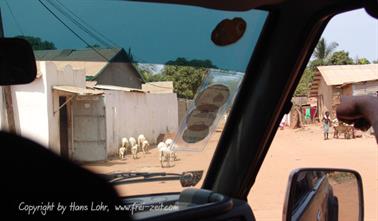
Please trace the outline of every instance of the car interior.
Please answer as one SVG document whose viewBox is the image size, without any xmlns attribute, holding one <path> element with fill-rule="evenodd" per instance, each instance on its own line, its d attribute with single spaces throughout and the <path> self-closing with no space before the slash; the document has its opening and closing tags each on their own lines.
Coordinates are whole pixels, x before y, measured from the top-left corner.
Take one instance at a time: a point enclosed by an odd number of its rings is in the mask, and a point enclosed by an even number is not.
<svg viewBox="0 0 378 221">
<path fill-rule="evenodd" d="M 3 156 L 18 156 L 14 158 L 3 157 L 1 165 L 5 167 L 15 164 L 11 169 L 4 171 L 3 180 L 6 207 L 4 211 L 11 215 L 17 214 L 19 201 L 83 202 L 94 201 L 112 205 L 107 213 L 64 213 L 69 216 L 79 215 L 128 217 L 132 215 L 134 220 L 255 220 L 252 209 L 247 202 L 247 196 L 253 186 L 281 119 L 291 108 L 291 98 L 314 48 L 327 24 L 334 15 L 353 10 L 363 8 L 371 15 L 378 19 L 378 2 L 374 0 L 253 0 L 217 1 L 195 0 L 136 0 L 145 4 L 153 4 L 189 6 L 229 12 L 242 12 L 252 10 L 258 10 L 264 13 L 260 32 L 253 48 L 248 49 L 251 54 L 248 58 L 244 77 L 240 85 L 224 129 L 201 188 L 188 188 L 180 192 L 176 192 L 120 197 L 108 179 L 83 168 L 68 160 L 61 157 L 35 142 L 9 132 L 0 132 L 0 138 L 3 148 Z M 4 86 L 30 83 L 36 78 L 37 72 L 33 50 L 25 40 L 4 37 L 0 41 L 1 65 L 0 85 Z M 248 30 L 249 23 L 239 18 L 227 20 L 214 29 L 211 37 L 214 44 L 226 46 L 239 40 L 244 33 L 259 31 L 259 25 L 252 26 L 256 30 Z M 221 100 L 219 106 L 205 106 L 199 98 L 196 104 L 201 111 L 213 108 L 217 109 L 224 104 L 226 100 Z M 132 207 L 139 203 L 145 208 L 134 208 L 129 211 L 115 211 L 113 206 L 122 205 Z M 167 207 L 174 206 L 174 210 L 151 211 L 147 209 L 158 205 Z M 195 142 L 197 138 L 183 135 L 184 141 Z M 230 91 L 218 85 L 225 97 L 229 97 Z M 237 31 L 231 30 L 234 26 L 238 26 Z M 235 67 L 244 68 L 236 63 Z M 205 94 L 202 99 L 206 98 L 210 94 Z M 194 172 L 188 175 L 193 177 Z M 359 217 L 363 220 L 363 214 Z"/>
</svg>

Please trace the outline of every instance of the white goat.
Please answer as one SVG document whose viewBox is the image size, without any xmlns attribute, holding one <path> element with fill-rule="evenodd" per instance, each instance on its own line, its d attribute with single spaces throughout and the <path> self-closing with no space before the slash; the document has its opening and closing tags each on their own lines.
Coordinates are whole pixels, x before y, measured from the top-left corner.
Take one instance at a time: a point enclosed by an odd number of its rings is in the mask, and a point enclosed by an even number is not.
<svg viewBox="0 0 378 221">
<path fill-rule="evenodd" d="M 133 158 L 133 159 L 137 159 L 138 147 L 136 140 L 134 137 L 130 137 L 129 140 L 129 144 L 131 147 L 131 151 Z"/>
<path fill-rule="evenodd" d="M 143 134 L 140 134 L 138 137 L 137 142 L 138 140 L 138 146 L 141 151 L 143 151 L 143 153 L 146 153 L 144 149 L 143 150 L 143 145 L 144 141 L 148 141 L 147 140 Z"/>
<path fill-rule="evenodd" d="M 122 139 L 122 145 L 120 146 L 125 147 L 127 148 L 129 146 L 129 142 L 127 138 L 125 137 L 123 138 Z"/>
<path fill-rule="evenodd" d="M 132 147 L 137 144 L 136 139 L 134 137 L 130 137 L 129 140 L 129 145 Z"/>
<path fill-rule="evenodd" d="M 173 140 L 171 139 L 167 139 L 165 142 L 165 145 L 166 143 L 167 147 L 171 147 L 172 143 L 173 145 Z"/>
<path fill-rule="evenodd" d="M 166 162 L 169 168 L 171 166 L 170 163 L 172 157 L 173 157 L 171 149 L 167 146 L 165 142 L 160 142 L 157 147 L 160 153 L 159 156 L 160 161 L 161 165 L 161 167 L 164 167 L 164 162 Z"/>
<path fill-rule="evenodd" d="M 119 148 L 119 158 L 121 159 L 125 159 L 126 153 L 126 148 L 122 146 Z"/>
<path fill-rule="evenodd" d="M 120 159 L 124 159 L 126 157 L 127 151 L 128 146 L 129 148 L 129 143 L 127 138 L 122 138 L 122 143 L 120 148 L 119 149 L 119 157 Z"/>
<path fill-rule="evenodd" d="M 137 156 L 138 150 L 138 145 L 135 144 L 135 145 L 131 147 L 131 151 L 132 153 L 133 159 L 137 159 L 139 157 Z"/>
<path fill-rule="evenodd" d="M 171 152 L 171 157 L 174 159 L 172 160 L 176 160 L 177 159 L 173 144 L 173 140 L 171 139 L 167 139 L 165 142 L 165 143 L 167 147 Z"/>
<path fill-rule="evenodd" d="M 146 140 L 145 139 L 142 143 L 142 149 L 143 153 L 148 153 L 149 149 L 149 142 Z"/>
</svg>

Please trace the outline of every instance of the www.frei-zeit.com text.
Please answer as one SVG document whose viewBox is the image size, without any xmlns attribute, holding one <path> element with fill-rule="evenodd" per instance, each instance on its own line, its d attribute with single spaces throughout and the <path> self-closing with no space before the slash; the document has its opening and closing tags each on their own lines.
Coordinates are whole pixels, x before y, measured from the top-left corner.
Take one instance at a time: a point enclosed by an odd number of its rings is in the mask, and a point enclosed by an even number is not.
<svg viewBox="0 0 378 221">
<path fill-rule="evenodd" d="M 47 215 L 51 213 L 64 215 L 65 213 L 80 212 L 105 212 L 105 213 L 114 211 L 117 212 L 127 212 L 132 215 L 137 212 L 146 211 L 170 211 L 177 210 L 177 206 L 173 205 L 156 204 L 152 205 L 146 205 L 142 203 L 136 203 L 125 205 L 112 205 L 113 209 L 108 205 L 102 202 L 91 202 L 87 204 L 82 204 L 75 202 L 66 203 L 56 202 L 42 202 L 38 205 L 34 204 L 29 204 L 26 202 L 20 202 L 18 205 L 18 210 L 22 213 L 29 215 Z"/>
</svg>

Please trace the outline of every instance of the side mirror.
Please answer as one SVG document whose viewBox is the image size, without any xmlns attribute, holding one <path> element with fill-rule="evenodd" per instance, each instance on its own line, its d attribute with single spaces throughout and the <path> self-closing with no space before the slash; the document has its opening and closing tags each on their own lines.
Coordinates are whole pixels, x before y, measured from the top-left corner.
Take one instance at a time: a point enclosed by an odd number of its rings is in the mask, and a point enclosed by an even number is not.
<svg viewBox="0 0 378 221">
<path fill-rule="evenodd" d="M 25 39 L 11 38 L 0 38 L 0 86 L 7 85 L 24 84 L 32 82 L 36 77 L 37 70 L 36 67 L 36 63 L 33 50 L 29 43 Z"/>
<path fill-rule="evenodd" d="M 291 173 L 284 206 L 283 217 L 283 221 L 299 221 L 312 220 L 321 221 L 325 220 L 330 221 L 344 220 L 363 221 L 363 194 L 361 177 L 358 172 L 350 170 L 340 169 L 318 169 L 306 168 L 295 170 Z"/>
</svg>

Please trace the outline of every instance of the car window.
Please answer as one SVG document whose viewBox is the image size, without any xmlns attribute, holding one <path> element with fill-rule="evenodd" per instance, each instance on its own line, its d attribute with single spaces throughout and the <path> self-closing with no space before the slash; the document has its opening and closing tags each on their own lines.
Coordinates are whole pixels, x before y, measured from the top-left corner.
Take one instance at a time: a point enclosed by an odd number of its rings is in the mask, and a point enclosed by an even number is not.
<svg viewBox="0 0 378 221">
<path fill-rule="evenodd" d="M 366 132 L 354 129 L 352 125 L 345 124 L 336 119 L 335 111 L 340 102 L 340 96 L 357 95 L 363 95 L 376 96 L 378 81 L 378 41 L 378 20 L 371 17 L 362 9 L 338 15 L 331 19 L 321 37 L 306 68 L 291 100 L 293 105 L 289 113 L 283 116 L 273 141 L 254 185 L 248 197 L 249 202 L 260 202 L 251 204 L 257 220 L 278 220 L 282 218 L 282 214 L 288 178 L 292 170 L 299 168 L 346 168 L 356 170 L 361 174 L 364 187 L 365 206 L 365 220 L 374 220 L 378 219 L 376 210 L 378 203 L 376 198 L 377 192 L 377 174 L 378 151 L 377 144 L 371 129 Z M 339 198 L 339 220 L 347 220 L 359 213 L 357 207 L 350 206 L 348 197 L 354 195 L 353 184 L 349 183 L 344 186 L 335 186 L 333 194 Z M 294 200 L 299 203 L 324 174 L 311 174 L 307 182 L 303 179 Z M 329 112 L 329 120 L 325 120 L 325 112 Z M 326 182 L 333 182 L 330 178 Z M 344 196 L 340 193 L 349 193 Z"/>
<path fill-rule="evenodd" d="M 0 1 L 4 36 L 24 38 L 32 44 L 37 62 L 37 78 L 32 84 L 12 86 L 13 111 L 15 116 L 14 126 L 17 133 L 43 144 L 62 156 L 68 158 L 97 173 L 113 175 L 110 179 L 122 177 L 122 181 L 137 180 L 141 182 L 118 185 L 121 196 L 145 193 L 178 191 L 183 188 L 179 181 L 162 179 L 169 176 L 173 179 L 186 171 L 202 171 L 203 175 L 197 186 L 202 182 L 249 61 L 269 13 L 262 10 L 252 10 L 241 12 L 232 12 L 189 6 L 118 1 L 60 0 L 52 1 L 20 1 Z M 160 182 L 143 182 L 152 177 Z M 3 121 L 3 129 L 12 126 Z M 6 108 L 2 105 L 4 113 Z"/>
</svg>

